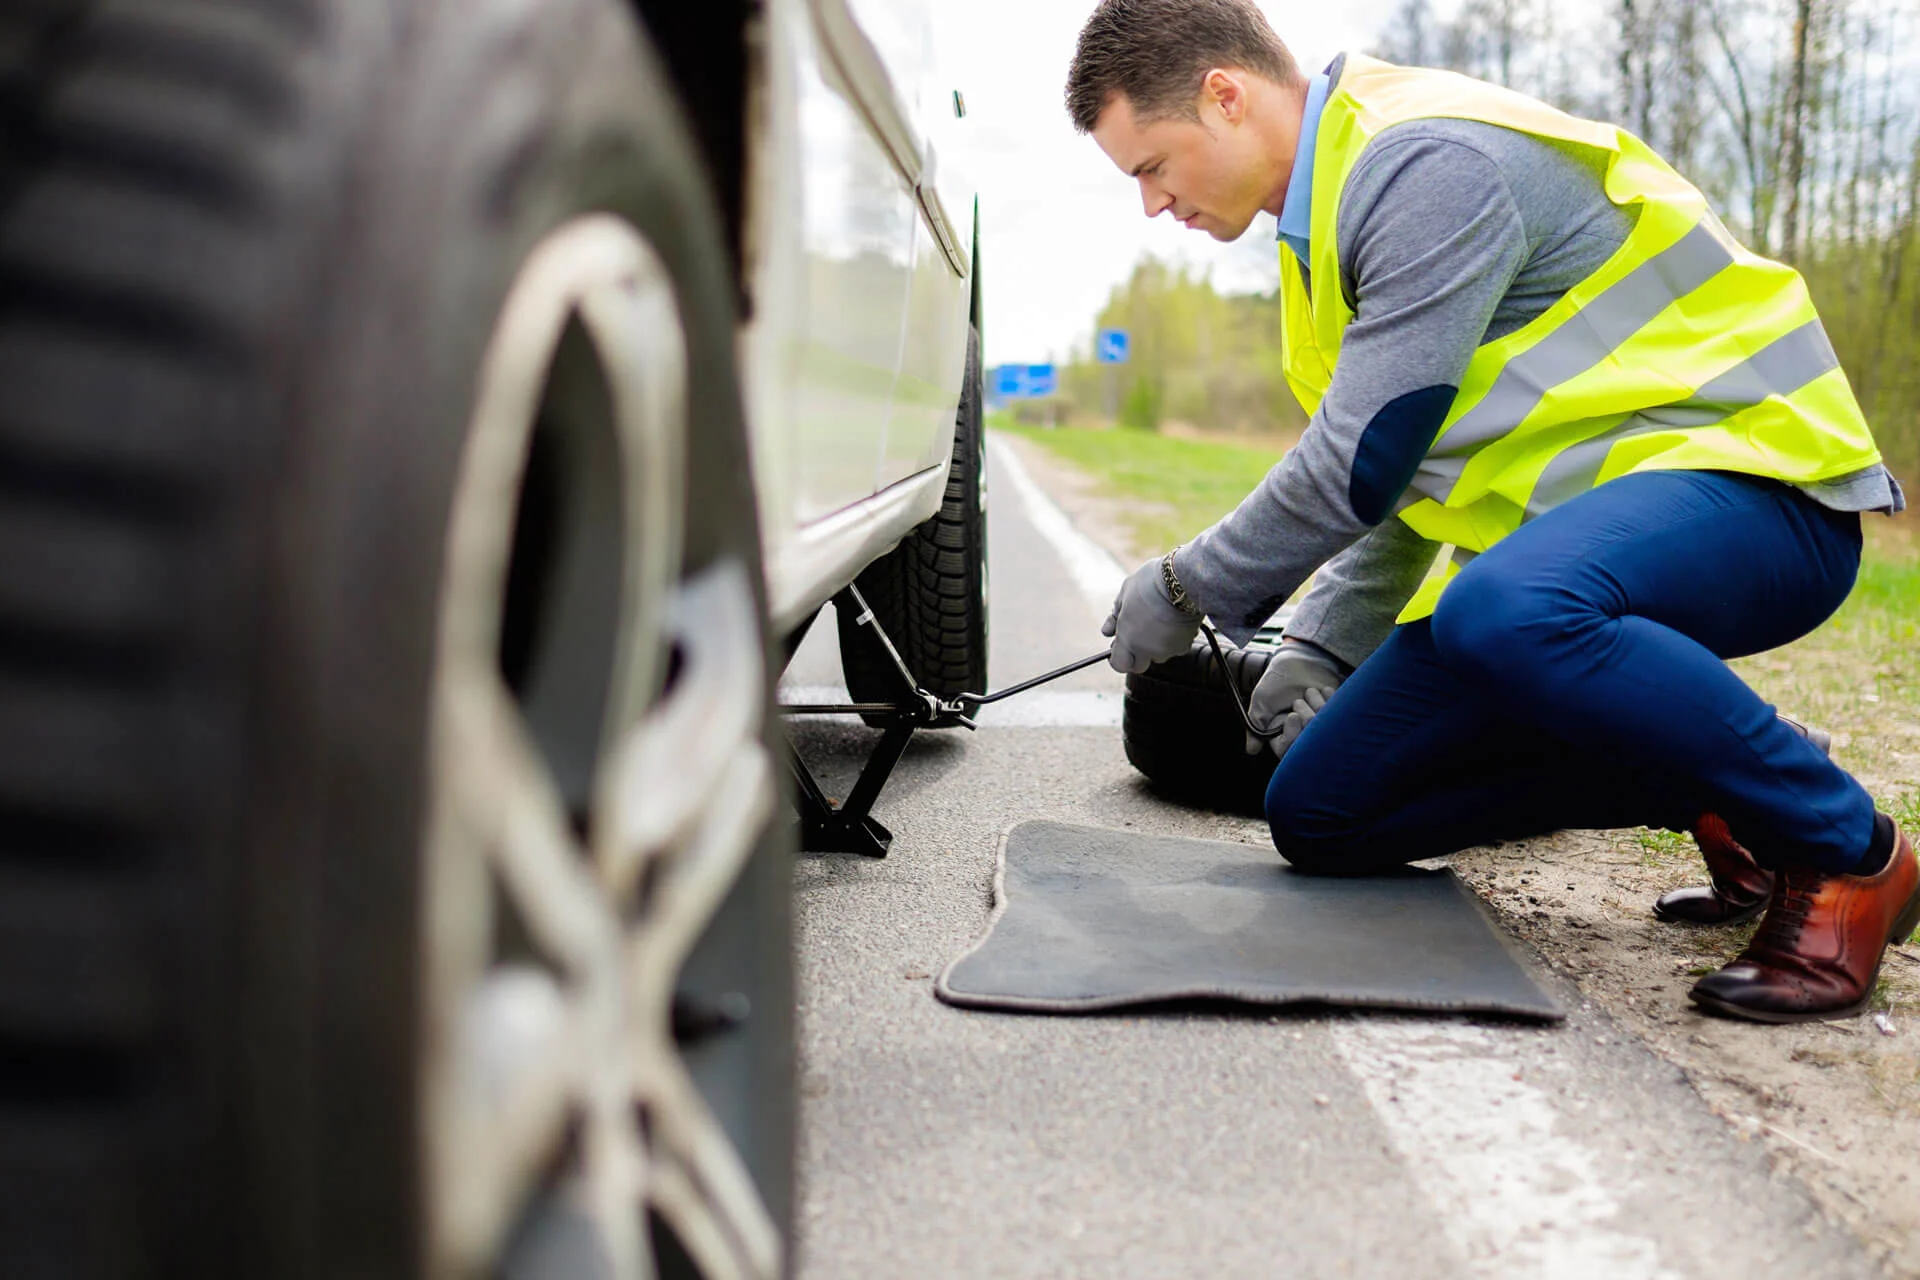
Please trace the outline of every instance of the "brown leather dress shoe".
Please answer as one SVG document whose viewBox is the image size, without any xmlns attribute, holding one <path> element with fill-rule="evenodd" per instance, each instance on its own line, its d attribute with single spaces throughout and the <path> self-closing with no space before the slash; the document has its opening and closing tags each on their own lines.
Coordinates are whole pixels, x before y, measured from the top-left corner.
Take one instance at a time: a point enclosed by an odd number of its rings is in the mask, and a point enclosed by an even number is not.
<svg viewBox="0 0 1920 1280">
<path fill-rule="evenodd" d="M 1846 1017 L 1862 1010 L 1869 1002 L 1888 943 L 1905 940 L 1920 924 L 1920 870 L 1910 838 L 1896 830 L 1894 848 L 1886 866 L 1873 876 L 1850 876 L 1790 867 L 1779 874 L 1765 918 L 1748 946 L 1734 962 L 1697 982 L 1690 998 L 1708 1011 L 1752 1021 L 1782 1023 Z"/>
<path fill-rule="evenodd" d="M 1701 925 L 1724 925 L 1741 923 L 1757 916 L 1767 905 L 1774 886 L 1775 874 L 1758 866 L 1748 851 L 1734 840 L 1726 823 L 1716 815 L 1706 814 L 1691 831 L 1706 864 L 1711 882 L 1704 886 L 1690 886 L 1667 893 L 1656 900 L 1652 913 L 1663 921 Z"/>
<path fill-rule="evenodd" d="M 1662 921 L 1699 925 L 1727 925 L 1743 923 L 1757 916 L 1766 906 L 1774 885 L 1774 874 L 1758 866 L 1749 852 L 1734 839 L 1728 826 L 1718 815 L 1706 814 L 1691 831 L 1711 876 L 1709 885 L 1684 887 L 1661 896 L 1653 906 L 1653 915 Z M 1830 755 L 1831 735 L 1783 715 L 1778 718 L 1824 753 Z"/>
</svg>

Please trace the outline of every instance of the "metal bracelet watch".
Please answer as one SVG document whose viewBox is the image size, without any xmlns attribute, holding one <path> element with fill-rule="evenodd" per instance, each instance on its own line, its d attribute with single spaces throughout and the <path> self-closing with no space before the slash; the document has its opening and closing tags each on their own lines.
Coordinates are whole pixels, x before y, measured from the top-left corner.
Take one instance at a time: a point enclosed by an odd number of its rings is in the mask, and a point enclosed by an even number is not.
<svg viewBox="0 0 1920 1280">
<path fill-rule="evenodd" d="M 1161 571 L 1164 585 L 1170 601 L 1178 611 L 1187 616 L 1198 618 L 1203 613 L 1187 594 L 1173 567 L 1174 556 L 1181 548 L 1177 546 L 1161 560 Z"/>
</svg>

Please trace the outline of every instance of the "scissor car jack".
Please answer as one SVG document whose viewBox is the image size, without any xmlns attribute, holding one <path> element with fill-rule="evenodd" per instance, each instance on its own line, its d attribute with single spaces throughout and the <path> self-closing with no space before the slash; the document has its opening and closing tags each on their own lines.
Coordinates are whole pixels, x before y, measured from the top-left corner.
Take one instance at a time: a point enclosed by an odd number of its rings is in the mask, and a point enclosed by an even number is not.
<svg viewBox="0 0 1920 1280">
<path fill-rule="evenodd" d="M 972 731 L 978 727 L 973 717 L 980 707 L 998 702 L 1107 660 L 1108 649 L 996 693 L 964 693 L 945 699 L 924 689 L 914 677 L 857 588 L 850 585 L 834 598 L 835 609 L 853 616 L 859 626 L 870 627 L 899 678 L 899 692 L 893 702 L 785 705 L 780 710 L 787 716 L 857 715 L 885 729 L 846 800 L 836 807 L 790 742 L 789 759 L 796 786 L 803 848 L 811 852 L 856 854 L 879 859 L 887 855 L 893 835 L 870 812 L 916 730 L 939 723 L 958 724 Z"/>
</svg>

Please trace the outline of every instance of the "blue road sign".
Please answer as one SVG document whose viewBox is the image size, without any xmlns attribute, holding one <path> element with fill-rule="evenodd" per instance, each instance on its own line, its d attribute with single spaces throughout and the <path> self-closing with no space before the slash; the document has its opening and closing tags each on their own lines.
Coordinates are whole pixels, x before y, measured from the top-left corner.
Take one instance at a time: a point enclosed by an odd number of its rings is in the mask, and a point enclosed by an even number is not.
<svg viewBox="0 0 1920 1280">
<path fill-rule="evenodd" d="M 1058 393 L 1058 376 L 1056 366 L 1049 364 L 1034 365 L 1002 365 L 995 370 L 994 391 L 996 398 L 1006 400 L 1047 398 Z"/>
<path fill-rule="evenodd" d="M 1097 362 L 1105 364 L 1124 364 L 1130 361 L 1130 331 L 1114 329 L 1103 329 L 1097 334 L 1096 349 Z"/>
</svg>

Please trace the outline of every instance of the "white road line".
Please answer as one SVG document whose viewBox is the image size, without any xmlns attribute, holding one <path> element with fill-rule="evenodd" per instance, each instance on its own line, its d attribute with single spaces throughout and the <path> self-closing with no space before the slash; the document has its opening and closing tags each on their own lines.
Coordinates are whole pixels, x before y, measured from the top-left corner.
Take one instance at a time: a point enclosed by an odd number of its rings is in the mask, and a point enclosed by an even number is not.
<svg viewBox="0 0 1920 1280">
<path fill-rule="evenodd" d="M 1110 608 L 1127 573 L 1114 557 L 1076 528 L 1056 503 L 1035 483 L 1013 449 L 989 435 L 990 465 L 998 477 L 1003 478 L 1018 496 L 1034 526 L 1058 553 L 1069 575 L 1094 609 L 1103 617 Z"/>
<path fill-rule="evenodd" d="M 1483 1028 L 1448 1022 L 1422 1023 L 1360 1019 L 1334 1021 L 1331 1037 L 1473 1276 L 1494 1280 L 1677 1280 L 1676 1273 L 1662 1266 L 1656 1244 L 1620 1220 L 1620 1204 L 1599 1179 L 1600 1160 L 1590 1148 L 1557 1128 L 1554 1104 L 1546 1093 L 1524 1080 L 1521 1059 L 1503 1052 L 1495 1037 Z"/>
</svg>

